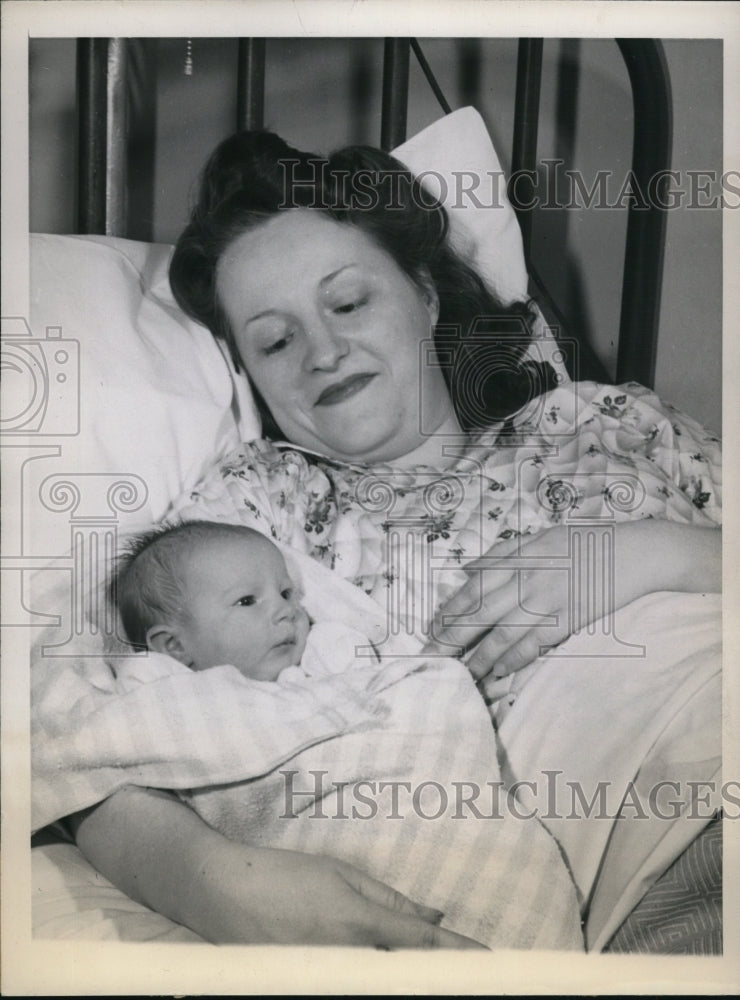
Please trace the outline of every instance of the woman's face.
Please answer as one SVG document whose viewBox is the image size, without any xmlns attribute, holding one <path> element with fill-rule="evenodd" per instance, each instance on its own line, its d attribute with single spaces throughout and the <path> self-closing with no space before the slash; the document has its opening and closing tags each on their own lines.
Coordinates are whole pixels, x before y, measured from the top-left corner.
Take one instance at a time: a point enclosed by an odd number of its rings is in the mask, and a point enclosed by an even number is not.
<svg viewBox="0 0 740 1000">
<path fill-rule="evenodd" d="M 217 295 L 229 322 L 244 365 L 286 437 L 294 443 L 339 458 L 362 461 L 389 460 L 410 454 L 426 442 L 430 432 L 454 418 L 450 399 L 440 368 L 424 361 L 420 343 L 431 338 L 438 311 L 436 293 L 420 289 L 363 231 L 318 213 L 300 209 L 284 212 L 234 240 L 221 258 L 217 272 Z"/>
</svg>

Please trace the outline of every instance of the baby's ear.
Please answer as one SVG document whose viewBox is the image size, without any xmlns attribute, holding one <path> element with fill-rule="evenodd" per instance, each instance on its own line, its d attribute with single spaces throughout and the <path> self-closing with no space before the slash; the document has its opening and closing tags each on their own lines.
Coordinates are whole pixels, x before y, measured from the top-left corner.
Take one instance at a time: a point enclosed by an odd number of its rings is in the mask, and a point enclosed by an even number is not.
<svg viewBox="0 0 740 1000">
<path fill-rule="evenodd" d="M 187 666 L 191 666 L 191 659 L 188 654 L 175 630 L 171 627 L 166 625 L 154 625 L 149 628 L 146 635 L 147 647 L 151 650 L 171 656 Z"/>
</svg>

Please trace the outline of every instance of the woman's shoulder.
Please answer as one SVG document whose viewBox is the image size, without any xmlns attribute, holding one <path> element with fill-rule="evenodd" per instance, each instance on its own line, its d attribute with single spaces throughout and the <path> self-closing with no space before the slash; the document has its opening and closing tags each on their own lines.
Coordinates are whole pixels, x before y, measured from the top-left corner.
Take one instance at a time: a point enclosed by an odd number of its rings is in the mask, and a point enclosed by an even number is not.
<svg viewBox="0 0 740 1000">
<path fill-rule="evenodd" d="M 718 464 L 722 452 L 719 439 L 670 403 L 664 401 L 651 389 L 634 382 L 617 385 L 583 381 L 567 383 L 535 397 L 502 425 L 470 436 L 468 455 L 484 457 L 488 467 L 510 463 L 513 457 L 533 450 L 543 456 L 551 454 L 573 458 L 587 448 L 590 455 L 602 453 L 625 457 L 641 454 L 652 460 L 660 452 L 674 455 L 676 461 L 683 452 L 690 452 L 695 462 Z"/>
<path fill-rule="evenodd" d="M 195 518 L 243 523 L 273 535 L 280 534 L 282 521 L 291 514 L 303 495 L 316 491 L 317 481 L 323 478 L 306 456 L 290 445 L 265 439 L 246 441 L 216 457 L 209 468 L 195 486 L 179 497 L 171 507 L 170 517 L 187 520 Z"/>
<path fill-rule="evenodd" d="M 654 390 L 633 381 L 618 385 L 588 381 L 566 383 L 535 397 L 515 414 L 508 423 L 506 430 L 521 435 L 541 434 L 545 438 L 562 438 L 570 436 L 595 423 L 625 423 L 631 426 L 667 423 L 677 426 L 684 423 L 709 442 L 718 442 L 717 438 L 672 404 L 661 399 Z"/>
</svg>

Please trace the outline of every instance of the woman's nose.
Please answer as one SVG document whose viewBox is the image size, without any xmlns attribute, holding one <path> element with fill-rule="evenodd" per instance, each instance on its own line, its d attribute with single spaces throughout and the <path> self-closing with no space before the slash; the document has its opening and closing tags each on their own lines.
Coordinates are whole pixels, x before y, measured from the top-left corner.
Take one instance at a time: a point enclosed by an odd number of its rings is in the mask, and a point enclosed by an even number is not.
<svg viewBox="0 0 740 1000">
<path fill-rule="evenodd" d="M 308 370 L 335 370 L 341 360 L 349 351 L 349 344 L 343 336 L 323 321 L 316 321 L 307 332 L 306 339 L 307 346 L 305 363 Z"/>
</svg>

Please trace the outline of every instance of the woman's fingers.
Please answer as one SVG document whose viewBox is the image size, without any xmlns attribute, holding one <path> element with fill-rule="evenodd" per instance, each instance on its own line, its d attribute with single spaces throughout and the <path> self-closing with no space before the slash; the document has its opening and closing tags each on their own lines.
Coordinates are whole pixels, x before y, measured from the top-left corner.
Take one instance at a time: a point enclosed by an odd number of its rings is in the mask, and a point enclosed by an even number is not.
<svg viewBox="0 0 740 1000">
<path fill-rule="evenodd" d="M 512 566 L 506 559 L 493 561 L 491 557 L 484 556 L 467 564 L 463 570 L 470 576 L 469 580 L 461 586 L 459 590 L 442 605 L 440 611 L 446 614 L 455 609 L 459 604 L 473 600 L 482 588 L 487 591 L 499 588 L 513 580 L 520 565 Z"/>
<path fill-rule="evenodd" d="M 374 935 L 376 947 L 392 949 L 412 948 L 434 949 L 441 948 L 487 950 L 483 944 L 405 913 L 394 913 L 373 904 L 371 916 L 374 920 Z"/>
<path fill-rule="evenodd" d="M 517 640 L 501 650 L 497 649 L 499 637 L 492 633 L 481 642 L 469 659 L 466 664 L 475 678 L 480 680 L 490 675 L 494 679 L 506 676 L 527 666 L 553 646 L 545 642 L 542 630 L 535 628 L 522 635 L 521 628 Z"/>
<path fill-rule="evenodd" d="M 496 626 L 484 636 L 466 661 L 466 665 L 475 679 L 480 680 L 492 672 L 497 676 L 503 676 L 515 669 L 520 669 L 537 656 L 533 654 L 529 660 L 521 659 L 526 654 L 526 650 L 539 647 L 532 638 L 532 631 L 525 633 L 521 626 Z M 513 654 L 512 650 L 521 650 L 520 654 Z M 516 663 L 516 666 L 510 667 L 506 663 Z M 509 661 L 503 661 L 508 654 Z"/>
<path fill-rule="evenodd" d="M 493 670 L 499 676 L 521 669 L 540 655 L 541 649 L 555 645 L 567 636 L 570 617 L 570 593 L 567 569 L 552 563 L 563 541 L 559 529 L 550 529 L 542 539 L 511 539 L 498 543 L 486 554 L 465 567 L 470 579 L 439 609 L 432 624 L 431 637 L 422 652 L 460 656 L 472 649 L 467 665 L 476 679 L 480 680 Z M 530 557 L 524 565 L 518 557 L 525 549 Z"/>
<path fill-rule="evenodd" d="M 472 580 L 450 599 L 435 617 L 430 640 L 425 648 L 425 652 L 446 652 L 449 656 L 461 655 L 459 651 L 470 648 L 485 636 L 496 632 L 495 648 L 501 652 L 520 639 L 524 627 L 531 626 L 532 622 L 520 603 L 520 588 L 518 579 L 508 579 L 499 585 L 483 590 L 483 580 L 488 584 L 489 573 L 483 577 Z"/>
<path fill-rule="evenodd" d="M 490 616 L 502 612 L 510 602 L 510 597 L 501 592 L 507 585 L 511 587 L 510 573 L 505 576 L 495 573 L 477 573 L 458 590 L 435 614 L 432 629 L 433 638 L 442 643 L 458 644 L 462 646 L 470 645 L 476 638 L 497 620 Z M 458 618 L 461 624 L 455 623 Z"/>
<path fill-rule="evenodd" d="M 529 536 L 516 536 L 511 538 L 498 540 L 479 558 L 474 559 L 468 562 L 463 568 L 466 571 L 476 569 L 480 563 L 484 561 L 488 564 L 491 559 L 503 560 L 508 557 L 520 555 L 529 540 Z"/>
<path fill-rule="evenodd" d="M 438 910 L 413 902 L 386 884 L 368 876 L 349 865 L 342 864 L 340 869 L 349 886 L 358 897 L 362 897 L 362 943 L 371 944 L 377 947 L 393 949 L 404 948 L 438 948 L 483 949 L 483 944 L 438 926 L 443 914 Z"/>
<path fill-rule="evenodd" d="M 366 875 L 350 865 L 341 864 L 342 874 L 355 891 L 368 900 L 390 910 L 415 916 L 432 924 L 438 924 L 443 916 L 441 911 L 412 901 L 404 895 L 385 883 Z"/>
</svg>

